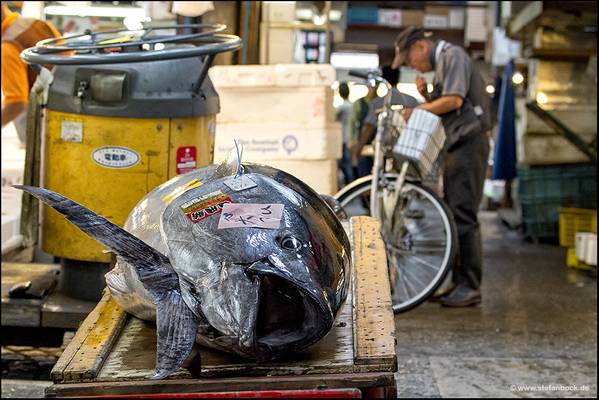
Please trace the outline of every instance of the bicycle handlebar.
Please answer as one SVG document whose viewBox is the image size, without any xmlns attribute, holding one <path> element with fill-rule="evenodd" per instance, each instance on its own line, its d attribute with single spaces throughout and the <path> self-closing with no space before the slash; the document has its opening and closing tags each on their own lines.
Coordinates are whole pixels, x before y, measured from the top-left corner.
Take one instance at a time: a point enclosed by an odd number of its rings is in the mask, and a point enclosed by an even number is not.
<svg viewBox="0 0 599 400">
<path fill-rule="evenodd" d="M 366 74 L 360 71 L 356 70 L 349 70 L 349 75 L 367 80 L 369 78 L 368 74 Z"/>
</svg>

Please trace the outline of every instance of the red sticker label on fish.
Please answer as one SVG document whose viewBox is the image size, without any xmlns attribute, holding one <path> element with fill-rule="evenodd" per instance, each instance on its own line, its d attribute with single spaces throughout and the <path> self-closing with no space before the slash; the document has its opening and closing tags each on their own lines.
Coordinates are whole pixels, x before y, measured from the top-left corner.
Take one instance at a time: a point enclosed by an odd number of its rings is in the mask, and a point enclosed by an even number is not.
<svg viewBox="0 0 599 400">
<path fill-rule="evenodd" d="M 213 215 L 221 213 L 225 204 L 232 203 L 231 198 L 221 191 L 216 191 L 189 201 L 180 206 L 182 210 L 191 222 L 196 223 Z"/>
<path fill-rule="evenodd" d="M 190 171 L 196 169 L 196 156 L 197 154 L 195 146 L 188 146 L 186 147 L 178 147 L 176 155 L 176 173 L 179 174 L 185 173 Z"/>
</svg>

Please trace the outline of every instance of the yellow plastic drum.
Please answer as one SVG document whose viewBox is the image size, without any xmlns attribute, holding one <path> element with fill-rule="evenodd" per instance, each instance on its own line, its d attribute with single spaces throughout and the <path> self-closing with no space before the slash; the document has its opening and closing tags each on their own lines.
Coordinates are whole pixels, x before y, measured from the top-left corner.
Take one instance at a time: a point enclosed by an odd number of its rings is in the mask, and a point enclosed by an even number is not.
<svg viewBox="0 0 599 400">
<path fill-rule="evenodd" d="M 42 186 L 71 198 L 122 227 L 131 210 L 142 197 L 157 186 L 180 173 L 211 164 L 213 155 L 215 117 L 220 108 L 218 95 L 209 78 L 203 72 L 204 59 L 199 58 L 96 65 L 59 65 L 53 71 L 53 81 L 49 89 L 42 159 Z M 44 251 L 64 259 L 104 263 L 109 262 L 111 257 L 101 245 L 80 231 L 55 211 L 44 205 L 42 213 L 42 247 Z"/>
</svg>

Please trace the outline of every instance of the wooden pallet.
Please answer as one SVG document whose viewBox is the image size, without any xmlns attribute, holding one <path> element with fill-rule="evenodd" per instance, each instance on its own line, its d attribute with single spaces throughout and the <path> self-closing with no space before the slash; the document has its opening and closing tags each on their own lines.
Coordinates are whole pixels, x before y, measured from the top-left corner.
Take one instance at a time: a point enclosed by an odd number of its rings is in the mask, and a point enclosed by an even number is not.
<svg viewBox="0 0 599 400">
<path fill-rule="evenodd" d="M 55 383 L 46 390 L 46 397 L 123 395 L 130 394 L 221 392 L 226 391 L 358 388 L 370 396 L 395 398 L 396 394 L 394 373 L 397 369 L 394 323 L 384 245 L 380 235 L 380 227 L 377 221 L 369 217 L 353 217 L 349 226 L 354 264 L 350 294 L 333 328 L 324 339 L 292 359 L 266 363 L 250 362 L 228 354 L 195 346 L 201 355 L 201 369 L 183 368 L 165 380 L 149 380 L 155 366 L 156 337 L 155 326 L 124 313 L 106 290 L 103 298 L 84 322 L 50 374 Z"/>
</svg>

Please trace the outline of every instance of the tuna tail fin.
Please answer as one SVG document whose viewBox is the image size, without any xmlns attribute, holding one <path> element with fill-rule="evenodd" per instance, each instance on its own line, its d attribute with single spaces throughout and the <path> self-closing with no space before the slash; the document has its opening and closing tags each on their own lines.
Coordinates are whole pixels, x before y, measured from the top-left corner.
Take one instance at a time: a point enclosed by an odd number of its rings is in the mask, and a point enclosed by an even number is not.
<svg viewBox="0 0 599 400">
<path fill-rule="evenodd" d="M 196 316 L 182 300 L 178 277 L 170 264 L 168 258 L 132 234 L 76 202 L 48 189 L 18 185 L 12 186 L 28 192 L 64 215 L 72 223 L 84 232 L 113 251 L 126 262 L 135 267 L 141 282 L 154 298 L 157 309 L 158 346 L 155 379 L 163 378 L 179 369 L 192 350 L 199 322 Z"/>
<path fill-rule="evenodd" d="M 238 140 L 234 140 L 234 146 L 229 153 L 223 162 L 218 166 L 211 179 L 217 179 L 222 178 L 228 176 L 233 176 L 236 178 L 243 174 L 244 171 L 242 163 L 243 146 L 236 141 Z"/>
</svg>

